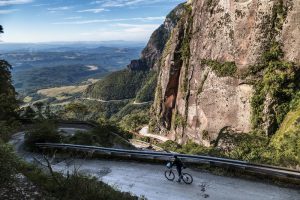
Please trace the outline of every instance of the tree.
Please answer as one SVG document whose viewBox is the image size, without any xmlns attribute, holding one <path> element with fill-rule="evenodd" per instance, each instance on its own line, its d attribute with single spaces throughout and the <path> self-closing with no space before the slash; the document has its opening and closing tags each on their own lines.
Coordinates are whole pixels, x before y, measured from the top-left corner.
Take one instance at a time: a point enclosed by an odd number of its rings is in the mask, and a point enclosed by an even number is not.
<svg viewBox="0 0 300 200">
<path fill-rule="evenodd" d="M 0 60 L 0 111 L 1 109 L 0 116 L 0 120 L 8 120 L 16 116 L 16 111 L 18 107 L 18 103 L 16 99 L 17 94 L 14 87 L 13 87 L 11 78 L 11 74 L 10 69 L 11 71 L 11 66 L 5 61 L 4 60 Z"/>
<path fill-rule="evenodd" d="M 36 146 L 36 143 L 59 143 L 61 140 L 61 135 L 59 134 L 57 125 L 52 121 L 48 121 L 44 120 L 44 121 L 39 122 L 36 124 L 34 126 L 29 132 L 26 132 L 25 137 L 25 143 L 26 147 L 30 150 L 38 150 Z"/>
<path fill-rule="evenodd" d="M 121 122 L 121 126 L 125 129 L 131 131 L 136 131 L 141 127 L 144 125 L 149 123 L 149 116 L 147 114 L 143 113 L 139 113 L 135 114 L 131 114 L 124 117 Z"/>
<path fill-rule="evenodd" d="M 33 105 L 37 108 L 38 112 L 38 119 L 39 119 L 43 120 L 44 118 L 42 108 L 43 110 L 44 103 L 42 102 L 37 102 Z"/>
<path fill-rule="evenodd" d="M 12 80 L 11 71 L 12 67 L 11 66 L 8 62 L 4 60 L 0 60 L 0 111 L 1 109 L 0 116 L 0 121 L 7 121 L 15 117 L 16 117 L 16 111 L 18 107 L 18 102 L 16 99 L 17 94 L 13 85 L 12 84 Z M 0 33 L 3 33 L 3 29 L 1 25 L 0 26 Z"/>
<path fill-rule="evenodd" d="M 72 103 L 68 104 L 65 108 L 65 112 L 68 114 L 72 114 L 73 115 L 75 119 L 80 120 L 84 120 L 86 114 L 88 114 L 88 110 L 87 106 L 84 105 L 79 103 Z"/>
<path fill-rule="evenodd" d="M 23 117 L 27 119 L 34 119 L 36 115 L 36 112 L 29 106 L 24 109 L 24 113 L 22 117 Z"/>
</svg>

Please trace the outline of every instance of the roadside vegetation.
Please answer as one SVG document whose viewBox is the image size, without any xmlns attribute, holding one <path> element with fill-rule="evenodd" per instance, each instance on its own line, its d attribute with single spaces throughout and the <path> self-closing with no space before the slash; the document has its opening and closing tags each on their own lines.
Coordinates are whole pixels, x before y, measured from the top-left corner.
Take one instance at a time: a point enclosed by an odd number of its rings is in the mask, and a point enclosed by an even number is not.
<svg viewBox="0 0 300 200">
<path fill-rule="evenodd" d="M 268 164 L 272 165 L 299 169 L 300 157 L 300 132 L 298 127 L 298 129 L 277 134 L 271 138 L 268 137 L 259 132 L 254 132 L 247 134 L 240 134 L 224 133 L 212 147 L 206 147 L 190 141 L 183 145 L 181 145 L 173 141 L 169 141 L 157 145 L 168 151 L 171 151 L 185 154 L 206 155 L 228 158 L 232 159 L 248 161 L 252 163 L 263 164 Z"/>
<path fill-rule="evenodd" d="M 87 176 L 81 174 L 75 170 L 75 172 L 66 176 L 66 177 L 58 173 L 53 172 L 50 165 L 48 166 L 49 174 L 47 174 L 41 169 L 29 164 L 22 163 L 20 167 L 20 171 L 31 181 L 38 185 L 49 194 L 53 197 L 58 199 L 71 200 L 89 200 L 93 199 L 102 200 L 114 200 L 118 199 L 127 200 L 137 200 L 138 197 L 133 196 L 129 193 L 121 192 L 106 184 L 100 181 L 95 178 Z"/>
<path fill-rule="evenodd" d="M 39 122 L 35 124 L 33 128 L 25 134 L 25 146 L 29 149 L 27 150 L 33 151 L 37 150 L 36 143 L 58 143 L 62 142 L 62 135 L 58 132 L 58 128 L 54 122 L 52 121 L 39 121 Z"/>
<path fill-rule="evenodd" d="M 31 130 L 27 131 L 25 135 L 25 147 L 30 151 L 38 151 L 40 150 L 36 147 L 36 143 L 61 143 L 72 144 L 85 145 L 105 147 L 115 147 L 127 149 L 135 149 L 127 140 L 132 138 L 131 134 L 112 124 L 105 121 L 102 121 L 98 123 L 96 128 L 90 130 L 84 131 L 79 131 L 74 134 L 68 134 L 59 131 L 55 121 L 45 120 L 36 122 Z"/>
</svg>

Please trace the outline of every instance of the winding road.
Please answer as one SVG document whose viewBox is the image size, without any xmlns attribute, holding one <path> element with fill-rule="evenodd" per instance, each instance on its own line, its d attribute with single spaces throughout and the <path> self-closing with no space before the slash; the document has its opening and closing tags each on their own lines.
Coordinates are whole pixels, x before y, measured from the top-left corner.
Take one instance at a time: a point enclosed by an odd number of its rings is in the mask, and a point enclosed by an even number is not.
<svg viewBox="0 0 300 200">
<path fill-rule="evenodd" d="M 228 177 L 217 176 L 206 172 L 188 169 L 187 171 L 193 175 L 194 179 L 194 183 L 190 185 L 181 184 L 174 182 L 167 181 L 164 176 L 165 167 L 161 165 L 139 163 L 137 162 L 125 162 L 101 160 L 89 160 L 66 158 L 68 159 L 57 158 L 52 161 L 54 171 L 65 173 L 78 169 L 82 172 L 96 177 L 106 183 L 117 188 L 122 191 L 130 192 L 138 196 L 144 196 L 150 200 L 157 200 L 161 199 L 168 200 L 197 200 L 201 199 L 222 200 L 298 200 L 300 199 L 300 192 L 293 189 L 284 188 L 260 182 Z M 27 152 L 23 150 L 24 136 L 24 132 L 19 132 L 12 138 L 11 143 L 15 148 L 16 152 L 24 159 L 29 162 L 34 162 L 34 158 L 41 159 L 41 155 Z M 76 128 L 71 129 L 64 130 L 70 134 L 76 131 Z M 66 127 L 61 127 L 62 130 Z"/>
<path fill-rule="evenodd" d="M 169 140 L 171 140 L 167 137 L 155 134 L 153 134 L 149 133 L 149 128 L 150 127 L 146 126 L 142 128 L 139 132 L 140 135 L 143 136 L 147 137 L 154 138 L 163 142 L 165 142 Z"/>
</svg>

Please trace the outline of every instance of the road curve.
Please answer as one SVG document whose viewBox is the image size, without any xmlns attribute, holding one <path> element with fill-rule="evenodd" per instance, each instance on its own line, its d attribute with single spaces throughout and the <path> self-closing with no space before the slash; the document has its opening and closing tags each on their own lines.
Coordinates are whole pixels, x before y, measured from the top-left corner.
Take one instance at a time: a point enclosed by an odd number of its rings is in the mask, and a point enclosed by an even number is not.
<svg viewBox="0 0 300 200">
<path fill-rule="evenodd" d="M 146 137 L 154 138 L 160 141 L 165 142 L 169 140 L 170 140 L 170 139 L 164 136 L 159 135 L 155 134 L 153 134 L 149 133 L 149 128 L 150 127 L 146 126 L 142 128 L 139 132 L 140 135 Z"/>
<path fill-rule="evenodd" d="M 82 172 L 96 177 L 106 183 L 117 188 L 122 191 L 130 192 L 138 196 L 144 195 L 147 199 L 152 200 L 164 199 L 165 200 L 197 200 L 201 199 L 220 200 L 218 199 L 227 200 L 277 200 L 300 200 L 300 192 L 292 189 L 283 188 L 258 182 L 214 175 L 204 172 L 192 170 L 186 170 L 194 176 L 194 183 L 191 185 L 179 184 L 175 182 L 170 182 L 165 179 L 163 174 L 166 167 L 161 165 L 143 164 L 135 162 L 123 162 L 99 160 L 68 159 L 64 160 L 58 158 L 52 162 L 54 171 L 67 173 L 67 171 L 71 171 L 78 168 Z M 11 142 L 15 147 L 18 154 L 26 160 L 30 162 L 34 162 L 34 158 L 41 158 L 41 155 L 27 152 L 22 149 L 24 138 L 24 133 L 19 133 L 14 136 Z"/>
<path fill-rule="evenodd" d="M 191 185 L 186 185 L 182 183 L 172 182 L 165 179 L 164 174 L 165 167 L 161 165 L 144 164 L 133 162 L 124 162 L 97 160 L 87 160 L 77 159 L 70 162 L 70 160 L 59 162 L 53 165 L 54 171 L 62 171 L 66 173 L 73 170 L 75 165 L 82 172 L 96 177 L 104 182 L 117 188 L 122 191 L 130 192 L 138 196 L 144 196 L 150 200 L 157 200 L 161 199 L 168 200 L 197 200 L 201 199 L 218 200 L 275 200 L 300 200 L 300 195 L 299 191 L 270 185 L 264 183 L 256 182 L 234 178 L 218 176 L 199 171 L 191 170 L 187 170 L 194 178 L 194 183 Z"/>
</svg>

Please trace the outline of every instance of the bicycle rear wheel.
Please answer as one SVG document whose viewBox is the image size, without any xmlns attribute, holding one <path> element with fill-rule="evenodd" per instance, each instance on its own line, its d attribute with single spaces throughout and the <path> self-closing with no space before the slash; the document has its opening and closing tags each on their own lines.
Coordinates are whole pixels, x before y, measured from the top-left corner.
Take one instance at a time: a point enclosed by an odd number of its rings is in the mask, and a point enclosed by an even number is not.
<svg viewBox="0 0 300 200">
<path fill-rule="evenodd" d="M 166 170 L 165 173 L 165 178 L 166 176 L 167 180 L 172 181 L 175 179 L 175 175 L 173 171 L 171 170 Z"/>
<path fill-rule="evenodd" d="M 183 173 L 182 176 L 183 181 L 187 184 L 191 184 L 193 182 L 193 178 L 190 174 L 186 173 Z"/>
</svg>

